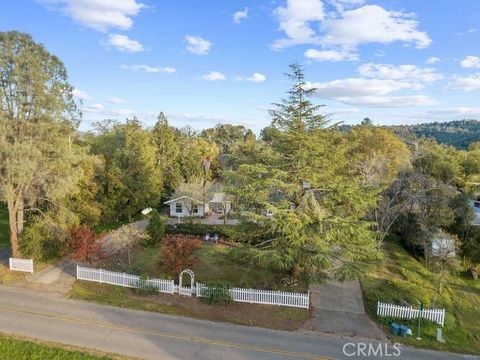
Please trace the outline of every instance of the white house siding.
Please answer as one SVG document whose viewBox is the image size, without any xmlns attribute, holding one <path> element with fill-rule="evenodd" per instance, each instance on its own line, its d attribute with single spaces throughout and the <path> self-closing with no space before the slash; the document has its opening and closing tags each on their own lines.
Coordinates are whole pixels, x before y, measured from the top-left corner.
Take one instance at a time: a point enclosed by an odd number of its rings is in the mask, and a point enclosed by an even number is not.
<svg viewBox="0 0 480 360">
<path fill-rule="evenodd" d="M 188 210 L 191 205 L 188 201 L 188 203 L 184 200 L 179 200 L 174 202 L 170 203 L 170 216 L 175 217 L 191 217 L 189 216 L 198 217 L 202 217 L 205 215 L 205 211 L 209 212 L 208 211 L 208 204 L 198 204 L 198 213 L 194 213 L 190 214 L 189 210 Z M 181 204 L 182 208 L 182 212 L 178 213 L 176 210 L 177 206 L 177 204 Z M 205 209 L 205 205 L 207 205 L 207 209 Z"/>
</svg>

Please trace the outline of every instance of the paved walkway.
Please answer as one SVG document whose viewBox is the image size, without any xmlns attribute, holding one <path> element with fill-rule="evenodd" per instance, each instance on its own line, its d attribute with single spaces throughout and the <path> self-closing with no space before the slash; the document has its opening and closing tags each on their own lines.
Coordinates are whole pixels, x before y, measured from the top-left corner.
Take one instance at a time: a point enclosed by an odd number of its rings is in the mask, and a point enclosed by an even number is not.
<svg viewBox="0 0 480 360">
<path fill-rule="evenodd" d="M 310 287 L 313 310 L 313 317 L 306 322 L 303 328 L 306 330 L 343 336 L 355 337 L 388 341 L 382 330 L 369 318 L 365 311 L 361 289 L 358 281 L 339 282 L 329 281 L 319 285 L 314 285 Z"/>
<path fill-rule="evenodd" d="M 154 313 L 119 308 L 68 299 L 63 299 L 48 294 L 0 286 L 0 331 L 43 340 L 83 347 L 145 359 L 228 359 L 232 360 L 249 359 L 263 360 L 270 359 L 353 359 L 343 353 L 344 345 L 353 341 L 332 336 L 317 336 L 295 332 L 277 331 L 266 329 L 205 321 Z M 429 359 L 449 360 L 475 358 L 462 355 L 421 350 L 404 347 L 400 359 L 430 360 Z M 350 345 L 347 350 L 351 353 L 354 347 Z M 378 357 L 361 357 L 366 358 L 378 359 Z"/>
<path fill-rule="evenodd" d="M 49 265 L 43 269 L 26 277 L 25 281 L 16 285 L 21 287 L 39 291 L 57 293 L 63 295 L 67 295 L 69 292 L 76 278 L 76 267 L 77 263 L 69 259 L 65 258 L 54 264 Z"/>
</svg>

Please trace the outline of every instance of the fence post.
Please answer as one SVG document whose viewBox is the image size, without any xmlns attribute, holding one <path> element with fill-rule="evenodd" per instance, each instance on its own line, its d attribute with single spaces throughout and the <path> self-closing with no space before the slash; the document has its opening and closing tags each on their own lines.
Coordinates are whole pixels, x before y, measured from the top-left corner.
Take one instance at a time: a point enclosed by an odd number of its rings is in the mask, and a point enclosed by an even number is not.
<svg viewBox="0 0 480 360">
<path fill-rule="evenodd" d="M 99 279 L 100 281 L 98 282 L 102 283 L 103 282 L 102 275 L 103 270 L 101 269 L 99 269 Z"/>
</svg>

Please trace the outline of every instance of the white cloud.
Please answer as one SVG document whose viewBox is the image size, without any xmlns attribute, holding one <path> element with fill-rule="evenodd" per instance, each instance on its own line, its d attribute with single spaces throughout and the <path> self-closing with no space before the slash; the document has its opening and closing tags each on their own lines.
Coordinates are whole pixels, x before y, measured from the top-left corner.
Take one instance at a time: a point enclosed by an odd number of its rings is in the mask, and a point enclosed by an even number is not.
<svg viewBox="0 0 480 360">
<path fill-rule="evenodd" d="M 128 65 L 122 64 L 124 65 L 120 65 L 120 68 L 134 72 L 137 72 L 141 71 L 147 73 L 162 73 L 171 74 L 177 71 L 174 67 L 165 67 L 153 66 L 141 64 Z"/>
<path fill-rule="evenodd" d="M 131 39 L 127 35 L 113 34 L 109 34 L 107 44 L 114 47 L 118 50 L 124 52 L 140 52 L 144 51 L 143 45 L 139 42 L 135 40 Z"/>
<path fill-rule="evenodd" d="M 88 106 L 84 108 L 83 109 L 84 112 L 99 112 L 103 110 L 104 108 L 102 104 L 96 103 L 98 104 L 95 104 Z"/>
<path fill-rule="evenodd" d="M 427 111 L 427 114 L 434 115 L 448 116 L 451 118 L 462 118 L 471 116 L 472 117 L 479 117 L 480 115 L 480 107 L 456 107 L 458 108 L 453 108 L 435 109 Z"/>
<path fill-rule="evenodd" d="M 354 61 L 358 60 L 358 54 L 340 50 L 326 50 L 308 49 L 304 54 L 306 58 L 312 59 L 318 61 L 328 61 L 332 62 L 345 61 Z"/>
<path fill-rule="evenodd" d="M 85 91 L 81 90 L 77 88 L 75 88 L 72 93 L 74 97 L 80 100 L 90 100 L 92 99 L 90 95 Z"/>
<path fill-rule="evenodd" d="M 212 71 L 207 74 L 206 74 L 201 77 L 205 80 L 212 81 L 226 80 L 226 76 L 222 73 L 217 71 Z"/>
<path fill-rule="evenodd" d="M 248 81 L 249 81 L 253 82 L 258 83 L 262 82 L 266 80 L 266 76 L 260 73 L 255 73 L 251 76 L 245 79 Z"/>
<path fill-rule="evenodd" d="M 209 41 L 201 37 L 197 36 L 187 35 L 185 37 L 187 44 L 186 49 L 190 52 L 199 55 L 205 55 L 209 53 L 211 46 L 212 48 L 212 43 Z"/>
<path fill-rule="evenodd" d="M 480 68 L 480 57 L 474 56 L 467 56 L 461 61 L 460 65 L 464 68 Z"/>
<path fill-rule="evenodd" d="M 335 6 L 338 11 L 341 12 L 346 11 L 344 10 L 355 6 L 363 5 L 365 2 L 365 0 L 328 0 L 328 2 Z"/>
<path fill-rule="evenodd" d="M 412 65 L 407 64 L 398 66 L 386 64 L 380 64 L 369 63 L 361 65 L 358 69 L 360 75 L 367 77 L 374 78 L 397 80 L 409 80 L 423 82 L 436 82 L 444 77 L 431 68 L 422 68 Z"/>
<path fill-rule="evenodd" d="M 302 44 L 320 45 L 324 51 L 331 50 L 342 51 L 346 53 L 355 53 L 358 46 L 369 43 L 389 44 L 395 42 L 401 42 L 414 45 L 418 48 L 425 48 L 432 42 L 427 33 L 417 30 L 418 23 L 411 14 L 398 11 L 389 11 L 378 5 L 362 5 L 363 1 L 337 1 L 337 11 L 326 13 L 322 0 L 287 0 L 287 5 L 276 8 L 275 13 L 279 21 L 279 27 L 288 37 L 274 41 L 272 47 L 277 50 L 285 47 Z M 363 6 L 351 8 L 359 5 Z"/>
<path fill-rule="evenodd" d="M 454 80 L 447 85 L 447 88 L 450 89 L 457 90 L 461 90 L 469 92 L 471 91 L 480 90 L 480 73 L 479 73 L 468 76 L 462 77 L 454 77 Z"/>
<path fill-rule="evenodd" d="M 430 57 L 424 62 L 427 64 L 432 65 L 437 63 L 441 61 L 441 59 L 437 57 Z"/>
<path fill-rule="evenodd" d="M 391 94 L 401 90 L 420 90 L 422 86 L 413 82 L 384 79 L 348 78 L 319 83 L 308 83 L 307 87 L 316 89 L 315 94 L 320 97 L 333 100 L 350 105 L 359 105 L 375 107 L 396 107 L 409 106 L 432 105 L 436 101 L 425 95 L 408 95 L 396 96 Z"/>
<path fill-rule="evenodd" d="M 42 2 L 49 6 L 59 6 L 62 12 L 70 17 L 76 22 L 85 26 L 96 30 L 105 32 L 111 29 L 115 29 L 128 30 L 133 24 L 132 17 L 138 14 L 145 5 L 135 0 L 49 0 L 43 0 Z"/>
<path fill-rule="evenodd" d="M 322 1 L 318 0 L 288 0 L 285 7 L 279 7 L 274 11 L 279 21 L 279 27 L 288 37 L 274 42 L 273 47 L 275 49 L 280 49 L 284 47 L 301 44 L 314 44 L 318 43 L 317 33 L 312 29 L 311 24 L 313 22 L 323 21 L 325 16 L 324 7 Z"/>
<path fill-rule="evenodd" d="M 248 17 L 248 7 L 247 7 L 243 10 L 238 11 L 233 14 L 233 22 L 237 24 L 240 24 L 240 22 Z"/>
<path fill-rule="evenodd" d="M 377 5 L 366 5 L 361 7 L 343 12 L 339 18 L 330 18 L 325 21 L 324 26 L 327 33 L 323 36 L 322 43 L 330 45 L 337 45 L 349 48 L 354 48 L 360 44 L 371 43 L 378 43 L 387 44 L 398 41 L 415 44 L 416 48 L 424 48 L 430 44 L 431 40 L 426 33 L 417 30 L 418 22 L 413 19 L 412 15 L 396 11 L 389 11 Z"/>
<path fill-rule="evenodd" d="M 124 104 L 128 102 L 126 99 L 119 97 L 113 96 L 107 99 L 107 101 L 108 103 L 113 104 Z"/>
</svg>

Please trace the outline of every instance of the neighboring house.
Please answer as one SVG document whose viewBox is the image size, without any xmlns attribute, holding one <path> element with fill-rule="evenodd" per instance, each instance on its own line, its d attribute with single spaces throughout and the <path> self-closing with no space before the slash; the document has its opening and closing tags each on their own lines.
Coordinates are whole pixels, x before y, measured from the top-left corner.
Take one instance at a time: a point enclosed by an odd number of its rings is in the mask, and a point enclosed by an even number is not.
<svg viewBox="0 0 480 360">
<path fill-rule="evenodd" d="M 431 255 L 434 257 L 440 257 L 444 258 L 449 257 L 455 257 L 456 254 L 455 241 L 451 236 L 439 230 L 432 238 L 431 243 Z"/>
<path fill-rule="evenodd" d="M 475 225 L 480 225 L 480 194 L 475 194 L 473 199 L 471 202 L 471 207 L 474 213 L 474 219 L 472 220 L 472 224 Z"/>
<path fill-rule="evenodd" d="M 164 204 L 169 205 L 170 209 L 170 217 L 203 217 L 207 215 L 212 211 L 217 213 L 224 214 L 229 213 L 232 207 L 231 201 L 230 201 L 225 193 L 217 192 L 213 194 L 213 195 L 211 200 L 203 201 L 187 196 L 181 196 L 165 202 Z"/>
</svg>

